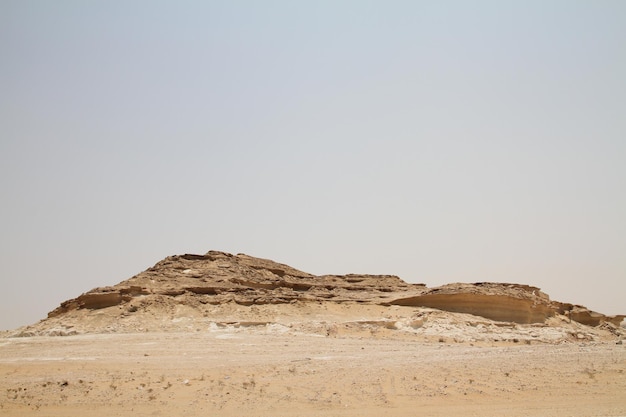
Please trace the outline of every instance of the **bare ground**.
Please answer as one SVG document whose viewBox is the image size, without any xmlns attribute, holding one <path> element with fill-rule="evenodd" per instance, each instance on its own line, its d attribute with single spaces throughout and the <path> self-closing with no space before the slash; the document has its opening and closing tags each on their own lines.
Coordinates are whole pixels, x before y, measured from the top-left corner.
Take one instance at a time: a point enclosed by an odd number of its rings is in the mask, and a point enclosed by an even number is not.
<svg viewBox="0 0 626 417">
<path fill-rule="evenodd" d="M 562 341 L 558 343 L 466 342 L 456 343 L 409 339 L 392 332 L 366 335 L 362 333 L 328 335 L 298 331 L 274 324 L 213 327 L 203 331 L 156 333 L 99 334 L 58 337 L 44 336 L 0 339 L 0 415 L 19 416 L 179 416 L 377 416 L 382 415 L 479 416 L 626 416 L 626 346 L 612 341 Z"/>
</svg>

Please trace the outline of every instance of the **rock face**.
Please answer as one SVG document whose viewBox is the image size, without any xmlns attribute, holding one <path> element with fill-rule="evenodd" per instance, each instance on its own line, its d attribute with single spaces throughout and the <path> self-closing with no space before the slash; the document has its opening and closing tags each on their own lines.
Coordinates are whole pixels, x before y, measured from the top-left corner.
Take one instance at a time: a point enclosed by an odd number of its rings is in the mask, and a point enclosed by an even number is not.
<svg viewBox="0 0 626 417">
<path fill-rule="evenodd" d="M 221 304 L 232 302 L 243 305 L 280 304 L 301 301 L 317 301 L 386 303 L 403 294 L 419 294 L 424 285 L 407 284 L 398 277 L 389 275 L 353 275 L 337 276 L 333 275 L 315 276 L 283 264 L 242 254 L 235 255 L 211 250 L 204 255 L 178 255 L 168 257 L 147 270 L 114 286 L 94 289 L 76 298 L 64 302 L 56 309 L 49 313 L 49 317 L 54 317 L 75 309 L 98 309 L 127 303 L 138 297 L 163 296 L 178 298 L 181 302 L 190 297 L 204 304 Z"/>
<path fill-rule="evenodd" d="M 543 322 L 549 317 L 562 312 L 558 305 L 551 303 L 548 296 L 535 287 L 513 284 L 485 283 L 478 283 L 474 284 L 450 284 L 440 287 L 427 290 L 421 295 L 395 300 L 391 303 L 396 305 L 409 306 L 429 307 L 447 311 L 472 314 L 498 321 L 511 322 L 526 324 Z"/>
<path fill-rule="evenodd" d="M 212 331 L 254 329 L 311 333 L 324 336 L 356 335 L 367 337 L 385 332 L 391 337 L 409 337 L 427 340 L 536 342 L 557 343 L 565 341 L 608 340 L 617 336 L 621 341 L 626 335 L 620 324 L 626 316 L 606 316 L 580 306 L 553 301 L 537 288 L 526 285 L 486 282 L 471 284 L 456 283 L 428 289 L 424 284 L 410 284 L 393 275 L 313 275 L 279 263 L 242 254 L 235 255 L 211 250 L 203 255 L 183 255 L 169 256 L 145 271 L 114 286 L 96 288 L 63 303 L 40 322 L 16 330 L 8 336 L 63 336 L 86 333 Z"/>
<path fill-rule="evenodd" d="M 270 260 L 257 258 L 242 254 L 235 255 L 216 251 L 210 251 L 203 255 L 190 254 L 170 256 L 143 272 L 114 286 L 97 288 L 65 302 L 48 314 L 48 318 L 35 325 L 38 329 L 49 327 L 61 334 L 72 327 L 71 322 L 92 320 L 93 331 L 98 331 L 98 326 L 117 321 L 140 310 L 145 317 L 158 318 L 168 312 L 175 321 L 194 314 L 210 319 L 211 311 L 226 306 L 238 306 L 268 310 L 271 306 L 342 305 L 374 306 L 381 308 L 437 309 L 446 312 L 470 314 L 499 322 L 523 324 L 546 323 L 554 316 L 590 326 L 619 326 L 625 316 L 609 317 L 582 307 L 553 301 L 538 288 L 525 285 L 500 283 L 450 284 L 430 289 L 422 284 L 410 284 L 393 275 L 330 275 L 316 276 Z M 394 323 L 384 322 L 383 326 L 394 327 Z M 418 323 L 423 319 L 417 318 L 410 323 Z"/>
</svg>

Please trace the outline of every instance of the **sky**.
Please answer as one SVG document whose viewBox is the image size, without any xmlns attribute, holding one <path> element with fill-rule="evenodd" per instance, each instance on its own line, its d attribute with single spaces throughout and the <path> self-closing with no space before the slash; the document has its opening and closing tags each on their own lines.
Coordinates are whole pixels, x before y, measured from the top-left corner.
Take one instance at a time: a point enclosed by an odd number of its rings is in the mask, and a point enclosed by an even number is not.
<svg viewBox="0 0 626 417">
<path fill-rule="evenodd" d="M 602 0 L 454 1 L 166 1 L 0 0 L 0 330 L 38 322 L 63 301 L 100 286 L 114 285 L 150 267 L 168 255 L 218 250 L 272 259 L 314 274 L 372 273 L 398 275 L 406 281 L 434 286 L 452 282 L 515 282 L 537 286 L 558 301 L 581 304 L 606 314 L 626 313 L 626 2 Z"/>
</svg>

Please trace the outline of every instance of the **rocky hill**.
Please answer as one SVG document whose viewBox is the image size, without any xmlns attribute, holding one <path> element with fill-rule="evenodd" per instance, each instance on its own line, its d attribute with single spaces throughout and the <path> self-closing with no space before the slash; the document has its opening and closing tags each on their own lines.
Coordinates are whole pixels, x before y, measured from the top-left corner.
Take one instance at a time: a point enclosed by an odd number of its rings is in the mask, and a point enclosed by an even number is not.
<svg viewBox="0 0 626 417">
<path fill-rule="evenodd" d="M 394 334 L 417 336 L 437 335 L 437 328 L 449 324 L 459 340 L 481 340 L 475 329 L 488 329 L 478 333 L 502 335 L 502 328 L 513 329 L 509 338 L 516 341 L 541 329 L 561 329 L 553 340 L 601 338 L 608 335 L 622 337 L 623 329 L 619 326 L 625 316 L 606 316 L 576 305 L 553 301 L 538 288 L 525 285 L 498 283 L 452 284 L 430 289 L 423 284 L 410 284 L 393 275 L 330 275 L 316 276 L 273 261 L 240 254 L 234 255 L 214 250 L 202 255 L 189 254 L 170 256 L 143 272 L 114 286 L 97 288 L 64 302 L 40 322 L 17 330 L 13 336 L 48 335 L 67 335 L 85 333 L 154 331 L 197 331 L 228 326 L 258 328 L 278 325 L 288 330 L 311 331 L 327 335 L 350 331 L 385 332 L 403 330 Z"/>
</svg>

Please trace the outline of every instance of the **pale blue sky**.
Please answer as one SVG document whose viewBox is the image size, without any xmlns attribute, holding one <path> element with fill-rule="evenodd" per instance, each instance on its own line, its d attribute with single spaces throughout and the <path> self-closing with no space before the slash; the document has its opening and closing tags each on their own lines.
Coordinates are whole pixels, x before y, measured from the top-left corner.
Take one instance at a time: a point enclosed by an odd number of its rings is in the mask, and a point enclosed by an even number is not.
<svg viewBox="0 0 626 417">
<path fill-rule="evenodd" d="M 449 282 L 502 281 L 538 285 L 554 299 L 582 304 L 608 314 L 626 313 L 626 51 L 626 1 L 196 1 L 0 1 L 0 283 L 0 329 L 36 322 L 61 302 L 98 286 L 112 285 L 142 271 L 167 255 L 221 250 L 275 259 L 311 273 L 386 273 L 434 286 Z"/>
</svg>

